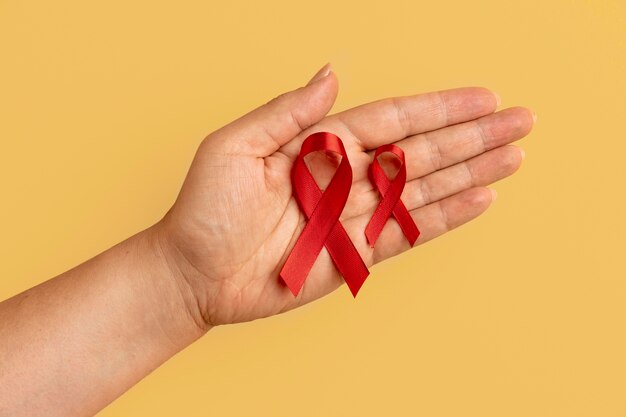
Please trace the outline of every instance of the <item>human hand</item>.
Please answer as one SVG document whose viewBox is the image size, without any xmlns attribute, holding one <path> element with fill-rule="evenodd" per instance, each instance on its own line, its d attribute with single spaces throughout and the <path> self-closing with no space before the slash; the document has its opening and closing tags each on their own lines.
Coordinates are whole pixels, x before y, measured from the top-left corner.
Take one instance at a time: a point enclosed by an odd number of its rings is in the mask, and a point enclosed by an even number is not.
<svg viewBox="0 0 626 417">
<path fill-rule="evenodd" d="M 498 97 L 485 88 L 463 88 L 419 95 L 384 99 L 327 116 L 337 96 L 338 80 L 327 65 L 305 86 L 280 96 L 207 136 L 199 147 L 176 202 L 156 227 L 158 239 L 174 276 L 183 290 L 190 294 L 189 312 L 202 327 L 246 321 L 281 313 L 328 294 L 344 283 L 326 250 L 322 250 L 298 296 L 294 296 L 277 276 L 307 220 L 292 197 L 290 172 L 304 138 L 317 131 L 329 131 L 341 137 L 353 170 L 352 189 L 340 220 L 368 267 L 409 249 L 409 245 L 394 219 L 389 219 L 374 249 L 367 242 L 363 231 L 381 199 L 370 183 L 367 173 L 375 148 L 386 143 L 394 143 L 405 151 L 407 163 L 407 180 L 402 199 L 421 232 L 415 246 L 419 245 L 479 216 L 488 208 L 496 195 L 485 186 L 516 172 L 523 158 L 523 150 L 508 143 L 528 135 L 534 122 L 534 114 L 526 108 L 511 108 L 494 113 L 498 105 Z M 329 182 L 337 165 L 336 159 L 317 152 L 308 159 L 314 175 L 322 188 Z"/>
</svg>

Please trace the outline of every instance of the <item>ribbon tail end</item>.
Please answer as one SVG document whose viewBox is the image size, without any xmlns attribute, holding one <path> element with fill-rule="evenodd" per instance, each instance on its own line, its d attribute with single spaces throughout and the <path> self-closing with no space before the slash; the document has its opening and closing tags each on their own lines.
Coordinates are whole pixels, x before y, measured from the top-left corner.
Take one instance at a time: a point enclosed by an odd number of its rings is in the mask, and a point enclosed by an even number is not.
<svg viewBox="0 0 626 417">
<path fill-rule="evenodd" d="M 297 280 L 288 278 L 280 274 L 281 279 L 293 295 L 295 297 L 297 297 L 302 288 L 303 284 L 303 281 L 297 282 Z"/>
<path fill-rule="evenodd" d="M 412 248 L 415 244 L 421 233 L 417 226 L 415 228 L 415 233 L 411 235 L 410 242 Z"/>
<path fill-rule="evenodd" d="M 356 299 L 358 293 L 360 289 L 360 286 L 354 288 L 349 286 L 349 288 L 354 299 Z"/>
<path fill-rule="evenodd" d="M 369 275 L 369 271 L 365 267 L 364 272 L 360 276 L 349 279 L 344 279 L 352 294 L 354 299 L 355 298 Z"/>
<path fill-rule="evenodd" d="M 366 235 L 366 239 L 370 247 L 370 248 L 374 248 L 378 237 L 379 236 L 375 233 L 370 232 L 372 231 L 366 230 L 365 235 Z"/>
</svg>

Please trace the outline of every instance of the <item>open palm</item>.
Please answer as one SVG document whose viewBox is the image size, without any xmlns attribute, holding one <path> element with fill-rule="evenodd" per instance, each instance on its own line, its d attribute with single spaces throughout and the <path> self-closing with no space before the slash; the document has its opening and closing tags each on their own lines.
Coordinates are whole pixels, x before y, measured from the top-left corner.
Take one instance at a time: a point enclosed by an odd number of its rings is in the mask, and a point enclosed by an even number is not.
<svg viewBox="0 0 626 417">
<path fill-rule="evenodd" d="M 402 199 L 421 232 L 416 246 L 442 234 L 478 216 L 486 210 L 496 195 L 484 186 L 516 172 L 523 157 L 521 149 L 507 144 L 528 134 L 533 124 L 533 112 L 524 108 L 511 108 L 496 113 L 497 96 L 485 88 L 465 88 L 379 100 L 328 116 L 338 91 L 338 80 L 327 65 L 305 86 L 280 96 L 209 135 L 201 144 L 176 202 L 160 223 L 168 257 L 192 296 L 195 312 L 207 326 L 251 320 L 283 312 L 325 295 L 340 286 L 343 281 L 326 250 L 322 250 L 298 296 L 294 297 L 278 276 L 280 270 L 307 221 L 292 196 L 290 171 L 306 136 L 318 131 L 329 131 L 341 137 L 353 170 L 352 190 L 340 220 L 366 264 L 370 266 L 410 248 L 396 221 L 389 219 L 374 249 L 366 242 L 364 230 L 381 198 L 366 176 L 374 151 L 381 144 L 394 143 L 405 151 L 407 163 L 407 180 Z M 337 161 L 321 153 L 306 159 L 322 189 L 333 174 Z"/>
</svg>

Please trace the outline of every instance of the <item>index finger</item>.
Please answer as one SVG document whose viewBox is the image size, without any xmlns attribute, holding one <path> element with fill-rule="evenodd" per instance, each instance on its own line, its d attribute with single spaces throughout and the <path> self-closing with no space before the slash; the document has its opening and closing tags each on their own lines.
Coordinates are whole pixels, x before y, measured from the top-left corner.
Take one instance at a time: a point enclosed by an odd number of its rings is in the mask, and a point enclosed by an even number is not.
<svg viewBox="0 0 626 417">
<path fill-rule="evenodd" d="M 386 98 L 365 104 L 328 116 L 342 123 L 355 137 L 363 150 L 375 149 L 381 145 L 398 141 L 410 136 L 478 118 L 493 113 L 499 104 L 499 99 L 497 95 L 488 89 L 481 87 L 466 87 L 414 95 Z"/>
</svg>

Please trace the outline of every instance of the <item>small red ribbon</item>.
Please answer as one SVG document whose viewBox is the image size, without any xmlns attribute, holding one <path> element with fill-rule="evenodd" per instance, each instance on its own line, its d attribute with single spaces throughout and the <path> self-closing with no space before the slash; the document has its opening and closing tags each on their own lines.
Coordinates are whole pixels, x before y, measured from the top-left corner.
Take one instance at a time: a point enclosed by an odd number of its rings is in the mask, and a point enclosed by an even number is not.
<svg viewBox="0 0 626 417">
<path fill-rule="evenodd" d="M 295 296 L 299 293 L 310 270 L 323 247 L 326 247 L 334 263 L 355 297 L 369 273 L 368 269 L 339 220 L 340 215 L 346 203 L 352 183 L 352 169 L 342 142 L 340 138 L 328 132 L 316 132 L 307 137 L 295 162 L 292 171 L 293 194 L 299 206 L 306 216 L 308 220 L 304 228 L 281 271 L 280 276 Z M 341 155 L 341 161 L 325 192 L 321 190 L 304 162 L 304 156 L 317 151 L 329 151 Z"/>
<path fill-rule="evenodd" d="M 370 180 L 377 188 L 382 198 L 365 230 L 365 234 L 371 247 L 374 247 L 375 243 L 380 235 L 389 217 L 393 215 L 397 221 L 407 239 L 412 247 L 419 236 L 420 232 L 408 211 L 400 198 L 404 188 L 406 180 L 406 168 L 404 152 L 398 147 L 392 144 L 381 145 L 376 151 L 373 162 L 370 166 Z M 389 152 L 398 157 L 401 163 L 399 170 L 394 179 L 390 181 L 381 166 L 378 160 L 378 156 L 384 152 Z"/>
</svg>

